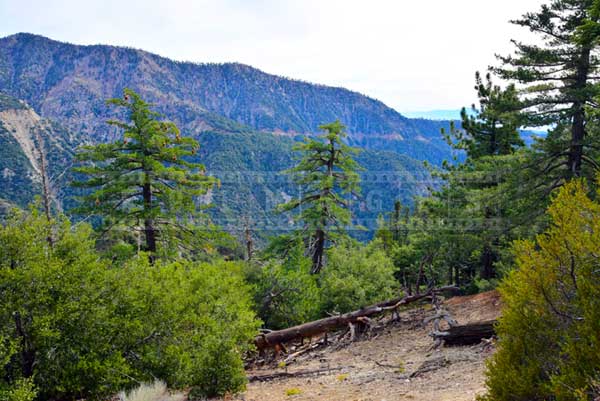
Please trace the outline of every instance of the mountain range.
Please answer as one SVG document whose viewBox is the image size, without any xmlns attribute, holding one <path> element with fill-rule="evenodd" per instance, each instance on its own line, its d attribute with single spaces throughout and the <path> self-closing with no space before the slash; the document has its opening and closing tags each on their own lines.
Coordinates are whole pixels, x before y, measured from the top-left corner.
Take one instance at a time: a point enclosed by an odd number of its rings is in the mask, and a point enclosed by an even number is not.
<svg viewBox="0 0 600 401">
<path fill-rule="evenodd" d="M 413 195 L 426 193 L 428 175 L 421 161 L 437 164 L 450 157 L 450 149 L 439 132 L 448 122 L 407 118 L 379 101 L 352 91 L 275 76 L 242 64 L 203 64 L 173 61 L 141 50 L 103 45 L 82 46 L 59 42 L 32 34 L 17 34 L 0 39 L 0 111 L 0 136 L 5 144 L 0 161 L 2 190 L 0 197 L 23 207 L 39 189 L 35 144 L 39 141 L 48 155 L 48 162 L 61 178 L 54 183 L 57 201 L 68 204 L 69 192 L 64 181 L 76 145 L 114 140 L 121 134 L 105 122 L 115 114 L 105 103 L 106 99 L 120 96 L 125 86 L 133 89 L 169 119 L 177 123 L 184 133 L 198 139 L 203 147 L 197 157 L 216 175 L 222 174 L 223 188 L 213 193 L 214 215 L 227 223 L 243 210 L 254 218 L 268 218 L 271 205 L 288 198 L 293 190 L 274 177 L 294 163 L 291 147 L 294 141 L 319 132 L 319 125 L 339 119 L 347 126 L 348 143 L 365 150 L 358 159 L 366 169 L 362 200 L 356 204 L 357 214 L 364 216 L 390 209 L 396 197 L 408 203 Z M 252 183 L 227 182 L 233 173 L 260 172 L 262 176 Z M 15 120 L 28 121 L 15 128 Z"/>
</svg>

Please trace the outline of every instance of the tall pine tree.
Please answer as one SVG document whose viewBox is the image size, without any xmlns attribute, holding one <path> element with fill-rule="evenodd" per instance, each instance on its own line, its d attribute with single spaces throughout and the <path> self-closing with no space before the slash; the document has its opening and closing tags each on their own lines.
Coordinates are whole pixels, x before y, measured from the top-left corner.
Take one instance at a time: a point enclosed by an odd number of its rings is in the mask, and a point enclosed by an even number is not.
<svg viewBox="0 0 600 401">
<path fill-rule="evenodd" d="M 145 240 L 145 251 L 150 252 L 152 261 L 160 250 L 159 242 L 175 241 L 174 246 L 183 245 L 193 232 L 188 223 L 198 215 L 197 197 L 205 194 L 216 183 L 216 179 L 206 175 L 203 164 L 190 162 L 189 158 L 199 150 L 198 141 L 188 137 L 183 137 L 174 123 L 163 120 L 160 114 L 151 110 L 149 104 L 142 100 L 140 96 L 131 90 L 125 88 L 123 98 L 109 99 L 107 103 L 125 110 L 128 116 L 128 122 L 113 120 L 107 122 L 123 130 L 123 139 L 112 143 L 85 146 L 80 149 L 76 157 L 84 165 L 74 168 L 76 172 L 85 175 L 85 180 L 74 182 L 75 186 L 92 190 L 81 198 L 81 205 L 74 211 L 79 214 L 103 217 L 105 232 L 122 225 L 131 230 L 142 232 Z"/>
<path fill-rule="evenodd" d="M 596 164 L 587 154 L 593 144 L 587 139 L 588 133 L 586 126 L 586 106 L 597 106 L 595 98 L 598 94 L 598 71 L 600 63 L 596 53 L 600 37 L 598 25 L 600 18 L 600 3 L 596 0 L 554 0 L 548 5 L 544 4 L 538 12 L 528 13 L 513 23 L 527 28 L 541 38 L 541 44 L 527 44 L 513 40 L 516 50 L 514 55 L 498 58 L 503 62 L 503 66 L 494 70 L 503 78 L 516 81 L 524 86 L 524 106 L 529 120 L 527 126 L 557 125 L 554 133 L 558 136 L 568 132 L 568 137 L 563 143 L 550 149 L 545 162 L 547 171 L 560 169 L 564 171 L 562 178 L 570 178 L 582 175 L 582 163 Z"/>
<path fill-rule="evenodd" d="M 294 150 L 301 152 L 303 156 L 298 165 L 288 171 L 302 188 L 302 196 L 277 207 L 281 211 L 300 210 L 296 218 L 304 224 L 304 232 L 309 233 L 305 240 L 309 254 L 312 260 L 312 274 L 319 273 L 324 265 L 324 253 L 329 242 L 340 236 L 351 223 L 351 213 L 349 209 L 349 200 L 344 195 L 355 195 L 359 193 L 359 187 L 360 179 L 358 173 L 360 167 L 353 157 L 358 153 L 357 149 L 348 146 L 341 141 L 345 137 L 344 126 L 338 121 L 318 127 L 326 132 L 321 138 L 307 138 L 306 141 L 295 146 Z"/>
<path fill-rule="evenodd" d="M 518 149 L 524 146 L 519 130 L 524 121 L 523 115 L 520 111 L 522 104 L 514 84 L 510 84 L 504 90 L 492 82 L 491 75 L 487 73 L 485 83 L 477 71 L 475 88 L 479 101 L 479 106 L 472 105 L 472 114 L 468 114 L 464 108 L 461 113 L 462 130 L 454 131 L 457 147 L 466 149 L 467 156 L 466 166 L 455 170 L 465 177 L 465 190 L 471 192 L 468 196 L 470 202 L 476 204 L 480 214 L 482 226 L 479 228 L 483 245 L 479 259 L 481 264 L 480 275 L 484 280 L 492 278 L 496 275 L 494 264 L 499 260 L 498 249 L 501 243 L 499 220 L 505 218 L 505 205 L 498 204 L 497 187 L 503 180 L 501 172 L 503 156 L 511 155 Z M 483 179 L 479 183 L 479 176 Z"/>
<path fill-rule="evenodd" d="M 507 204 L 502 203 L 503 184 L 506 179 L 503 174 L 516 151 L 524 146 L 519 130 L 524 120 L 521 112 L 522 104 L 514 85 L 509 85 L 504 89 L 493 83 L 489 74 L 483 80 L 480 74 L 476 73 L 476 89 L 479 104 L 472 106 L 470 114 L 464 108 L 461 113 L 461 129 L 452 126 L 449 133 L 445 133 L 448 143 L 456 149 L 465 151 L 466 157 L 464 163 L 446 166 L 446 171 L 438 173 L 447 184 L 434 194 L 433 199 L 422 202 L 422 210 L 429 210 L 441 221 L 445 221 L 437 233 L 431 235 L 437 235 L 452 243 L 464 243 L 464 252 L 457 252 L 454 248 L 451 252 L 463 259 L 452 262 L 454 265 L 467 264 L 467 279 L 472 279 L 478 265 L 480 278 L 488 280 L 496 276 L 495 265 L 500 259 L 499 250 L 506 241 L 506 235 L 510 225 L 506 217 Z M 460 281 L 459 272 L 452 272 L 453 266 L 449 266 L 449 276 L 454 276 L 456 282 Z M 465 237 L 472 238 L 466 242 L 460 242 Z M 440 204 L 447 205 L 440 209 Z"/>
</svg>

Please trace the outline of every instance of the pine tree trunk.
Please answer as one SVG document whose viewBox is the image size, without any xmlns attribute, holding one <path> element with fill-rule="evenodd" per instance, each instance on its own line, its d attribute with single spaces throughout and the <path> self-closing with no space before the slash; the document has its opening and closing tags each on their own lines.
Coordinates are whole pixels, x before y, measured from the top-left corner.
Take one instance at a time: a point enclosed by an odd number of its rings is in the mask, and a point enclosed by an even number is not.
<svg viewBox="0 0 600 401">
<path fill-rule="evenodd" d="M 252 233 L 249 226 L 249 223 L 246 224 L 245 233 L 246 244 L 247 256 L 247 260 L 250 261 L 252 260 L 254 251 L 253 248 L 253 244 Z"/>
<path fill-rule="evenodd" d="M 392 226 L 393 228 L 393 239 L 396 243 L 400 242 L 400 219 L 401 205 L 400 201 L 396 201 L 394 205 L 394 214 Z"/>
<path fill-rule="evenodd" d="M 571 140 L 568 163 L 569 172 L 571 177 L 579 177 L 581 174 L 581 168 L 583 152 L 583 141 L 585 136 L 584 119 L 584 112 L 583 107 L 579 104 L 576 105 L 577 110 L 573 116 L 573 120 Z"/>
<path fill-rule="evenodd" d="M 493 265 L 496 259 L 494 253 L 489 244 L 485 244 L 482 254 L 482 265 L 481 278 L 488 280 L 495 277 L 495 270 Z"/>
<path fill-rule="evenodd" d="M 323 212 L 323 216 L 320 223 L 322 228 L 317 229 L 315 233 L 315 243 L 312 254 L 312 265 L 311 274 L 318 274 L 321 270 L 323 266 L 323 257 L 325 249 L 326 236 L 324 230 L 327 225 L 327 208 L 325 205 Z M 329 152 L 330 154 L 327 163 L 327 174 L 331 177 L 333 176 L 335 157 L 335 149 L 334 142 L 330 139 L 329 144 L 330 148 Z M 322 190 L 321 197 L 324 199 L 328 197 L 332 188 L 327 187 Z"/>
<path fill-rule="evenodd" d="M 455 270 L 454 284 L 456 287 L 460 287 L 461 283 L 460 276 L 460 270 L 459 266 L 455 266 L 454 270 Z M 451 283 L 452 285 L 452 282 Z"/>
<path fill-rule="evenodd" d="M 146 242 L 146 250 L 151 254 L 150 259 L 152 263 L 154 261 L 155 255 L 157 249 L 156 242 L 156 230 L 154 226 L 154 220 L 147 217 L 144 221 L 144 230 Z M 145 183 L 143 187 L 143 192 L 144 208 L 147 216 L 151 209 L 152 205 L 152 197 L 151 186 L 149 183 Z"/>
<path fill-rule="evenodd" d="M 321 270 L 323 266 L 323 257 L 325 245 L 325 232 L 321 229 L 316 230 L 316 237 L 315 244 L 312 256 L 312 267 L 311 274 L 318 274 Z"/>
<path fill-rule="evenodd" d="M 492 126 L 490 139 L 489 154 L 493 156 L 497 153 L 497 149 L 496 130 L 496 126 L 497 122 L 498 121 L 494 120 L 492 122 Z"/>
<path fill-rule="evenodd" d="M 425 279 L 425 275 L 424 271 L 425 265 L 431 263 L 432 259 L 433 261 L 434 254 L 426 254 L 421 260 L 418 271 L 418 274 L 415 286 L 415 289 L 416 293 L 419 293 L 421 284 L 423 283 Z"/>
<path fill-rule="evenodd" d="M 481 278 L 488 280 L 496 276 L 494 265 L 497 259 L 497 256 L 492 247 L 487 241 L 484 245 L 482 252 L 481 259 L 482 268 L 481 273 Z M 485 207 L 485 219 L 488 220 L 494 217 L 494 214 L 490 208 L 491 207 Z M 494 243 L 497 241 L 493 240 L 492 242 Z"/>
<path fill-rule="evenodd" d="M 571 177 L 579 177 L 581 174 L 581 170 L 583 155 L 583 143 L 585 136 L 585 111 L 584 109 L 585 103 L 580 101 L 573 102 L 573 116 L 571 134 L 571 142 L 569 152 L 568 164 L 569 172 Z M 577 70 L 577 74 L 574 89 L 577 91 L 584 91 L 587 84 L 590 66 L 590 54 L 591 52 L 589 48 L 582 49 L 581 58 Z"/>
</svg>

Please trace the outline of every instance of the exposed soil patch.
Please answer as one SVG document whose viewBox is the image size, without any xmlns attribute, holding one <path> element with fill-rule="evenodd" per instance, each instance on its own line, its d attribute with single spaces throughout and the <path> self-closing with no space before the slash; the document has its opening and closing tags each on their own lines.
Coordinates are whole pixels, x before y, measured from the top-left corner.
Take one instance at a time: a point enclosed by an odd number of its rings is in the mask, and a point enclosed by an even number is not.
<svg viewBox="0 0 600 401">
<path fill-rule="evenodd" d="M 371 338 L 357 341 L 341 347 L 335 345 L 317 350 L 298 359 L 289 367 L 261 367 L 250 370 L 248 375 L 260 375 L 286 371 L 291 372 L 332 368 L 337 369 L 303 377 L 278 379 L 270 381 L 249 383 L 246 393 L 237 396 L 234 400 L 257 401 L 297 400 L 352 401 L 432 400 L 473 401 L 478 394 L 484 393 L 484 361 L 493 351 L 493 346 L 486 343 L 465 347 L 444 347 L 432 349 L 433 341 L 428 335 L 430 328 L 422 323 L 423 319 L 434 312 L 426 305 L 400 313 L 399 321 L 389 324 Z M 483 320 L 496 319 L 499 314 L 500 300 L 496 291 L 471 296 L 455 297 L 445 302 L 444 306 L 460 324 Z"/>
</svg>

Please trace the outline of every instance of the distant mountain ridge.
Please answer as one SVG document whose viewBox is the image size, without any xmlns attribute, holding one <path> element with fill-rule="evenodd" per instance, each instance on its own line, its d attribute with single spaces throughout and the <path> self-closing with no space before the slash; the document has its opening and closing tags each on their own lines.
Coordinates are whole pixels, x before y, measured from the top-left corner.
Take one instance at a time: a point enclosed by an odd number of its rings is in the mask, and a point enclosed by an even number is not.
<svg viewBox="0 0 600 401">
<path fill-rule="evenodd" d="M 73 131 L 87 134 L 94 140 L 109 140 L 115 135 L 104 123 L 109 113 L 104 102 L 108 98 L 120 95 L 123 87 L 130 87 L 139 92 L 184 129 L 193 133 L 208 129 L 227 132 L 254 130 L 290 135 L 316 133 L 319 125 L 339 118 L 347 127 L 350 143 L 366 148 L 394 151 L 420 159 L 438 162 L 449 156 L 449 148 L 439 133 L 444 122 L 408 119 L 379 101 L 349 90 L 288 79 L 265 73 L 252 67 L 236 63 L 220 64 L 198 64 L 174 61 L 140 50 L 102 45 L 82 46 L 59 42 L 40 36 L 29 34 L 17 34 L 0 39 L 0 90 L 27 102 L 41 115 L 59 121 Z"/>
<path fill-rule="evenodd" d="M 35 159 L 29 151 L 39 131 L 48 157 L 57 204 L 68 210 L 75 200 L 69 184 L 75 149 L 81 143 L 97 143 L 116 139 L 123 133 L 105 123 L 108 118 L 120 117 L 105 103 L 107 98 L 122 96 L 122 88 L 129 87 L 137 91 L 158 111 L 179 125 L 183 133 L 199 140 L 202 147 L 195 158 L 206 165 L 208 172 L 221 178 L 222 186 L 211 193 L 208 200 L 215 206 L 209 211 L 217 224 L 232 232 L 239 230 L 241 219 L 251 218 L 258 230 L 270 231 L 288 226 L 288 217 L 273 215 L 274 206 L 297 194 L 298 189 L 280 173 L 294 164 L 296 156 L 292 150 L 293 143 L 307 134 L 317 133 L 319 125 L 339 118 L 347 127 L 349 144 L 364 148 L 357 160 L 364 168 L 361 198 L 353 200 L 353 212 L 359 224 L 374 230 L 379 214 L 392 210 L 395 199 L 408 204 L 415 195 L 426 195 L 431 182 L 422 160 L 437 163 L 450 158 L 450 149 L 439 132 L 448 122 L 406 118 L 381 102 L 351 91 L 278 77 L 241 64 L 198 64 L 177 62 L 139 50 L 101 45 L 80 46 L 58 42 L 32 34 L 19 34 L 0 39 L 0 106 L 5 112 L 0 114 L 0 187 L 0 204 L 8 202 L 24 208 L 40 191 L 40 181 Z M 29 122 L 18 130 L 19 138 L 13 131 L 15 117 Z"/>
</svg>

